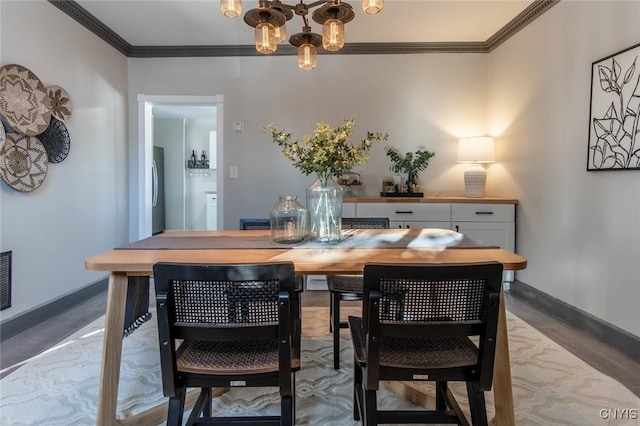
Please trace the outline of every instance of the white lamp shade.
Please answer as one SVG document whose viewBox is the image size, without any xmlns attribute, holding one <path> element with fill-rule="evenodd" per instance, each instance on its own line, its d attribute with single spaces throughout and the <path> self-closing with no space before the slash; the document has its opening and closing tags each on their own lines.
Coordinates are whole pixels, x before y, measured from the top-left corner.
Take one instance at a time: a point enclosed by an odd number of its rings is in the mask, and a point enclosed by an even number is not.
<svg viewBox="0 0 640 426">
<path fill-rule="evenodd" d="M 465 163 L 489 163 L 495 161 L 494 142 L 492 137 L 472 137 L 470 138 L 464 138 L 460 139 L 458 149 L 458 162 Z"/>
</svg>

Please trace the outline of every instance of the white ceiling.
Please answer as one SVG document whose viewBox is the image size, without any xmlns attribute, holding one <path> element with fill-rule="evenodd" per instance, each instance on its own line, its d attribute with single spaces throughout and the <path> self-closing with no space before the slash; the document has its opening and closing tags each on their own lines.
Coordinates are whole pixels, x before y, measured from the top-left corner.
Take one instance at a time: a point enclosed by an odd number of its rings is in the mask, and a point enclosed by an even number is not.
<svg viewBox="0 0 640 426">
<path fill-rule="evenodd" d="M 367 15 L 362 10 L 359 1 L 349 1 L 356 11 L 356 18 L 345 26 L 346 43 L 459 42 L 484 42 L 531 4 L 530 0 L 386 0 L 382 12 L 376 15 Z M 76 0 L 79 5 L 133 46 L 174 46 L 253 45 L 253 30 L 245 24 L 241 17 L 232 20 L 221 15 L 218 0 Z M 286 24 L 289 35 L 302 30 L 302 18 L 295 16 Z M 258 2 L 254 0 L 244 0 L 242 13 L 256 6 Z M 312 22 L 313 32 L 321 33 L 321 26 Z M 283 3 L 296 4 L 297 0 L 285 1 Z"/>
</svg>

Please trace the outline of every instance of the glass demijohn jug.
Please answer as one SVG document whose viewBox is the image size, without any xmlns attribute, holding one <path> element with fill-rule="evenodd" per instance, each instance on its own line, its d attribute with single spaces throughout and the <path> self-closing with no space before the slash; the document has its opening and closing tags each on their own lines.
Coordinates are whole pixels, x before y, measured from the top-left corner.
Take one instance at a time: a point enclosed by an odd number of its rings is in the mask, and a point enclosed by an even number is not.
<svg viewBox="0 0 640 426">
<path fill-rule="evenodd" d="M 273 207 L 270 213 L 270 223 L 272 239 L 276 242 L 281 243 L 295 243 L 303 240 L 306 234 L 307 218 L 307 210 L 297 200 L 297 196 L 293 195 L 280 195 L 278 203 Z"/>
<path fill-rule="evenodd" d="M 341 240 L 343 191 L 342 187 L 335 182 L 331 176 L 326 175 L 319 177 L 307 190 L 307 204 L 309 211 L 310 220 L 309 227 L 309 238 L 313 241 L 328 243 L 334 243 Z"/>
</svg>

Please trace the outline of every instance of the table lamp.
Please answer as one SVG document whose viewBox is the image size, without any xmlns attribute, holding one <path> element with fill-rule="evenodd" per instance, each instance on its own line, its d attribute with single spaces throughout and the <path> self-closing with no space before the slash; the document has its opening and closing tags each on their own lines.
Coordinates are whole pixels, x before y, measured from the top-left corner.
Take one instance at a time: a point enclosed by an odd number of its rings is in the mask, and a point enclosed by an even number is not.
<svg viewBox="0 0 640 426">
<path fill-rule="evenodd" d="M 473 198 L 480 198 L 484 197 L 487 174 L 482 164 L 485 163 L 490 163 L 495 161 L 493 137 L 472 137 L 470 138 L 463 138 L 459 140 L 458 153 L 458 163 L 472 163 L 470 167 L 465 171 L 464 176 L 466 197 Z"/>
</svg>

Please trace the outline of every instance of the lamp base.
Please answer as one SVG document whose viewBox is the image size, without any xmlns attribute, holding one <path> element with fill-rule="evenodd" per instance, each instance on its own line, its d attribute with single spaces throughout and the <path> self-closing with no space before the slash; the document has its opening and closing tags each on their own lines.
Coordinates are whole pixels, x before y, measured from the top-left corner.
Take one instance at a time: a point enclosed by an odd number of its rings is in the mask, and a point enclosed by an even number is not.
<svg viewBox="0 0 640 426">
<path fill-rule="evenodd" d="M 487 176 L 486 170 L 479 164 L 473 164 L 465 171 L 464 176 L 466 197 L 471 198 L 480 198 L 484 197 L 485 188 Z"/>
</svg>

